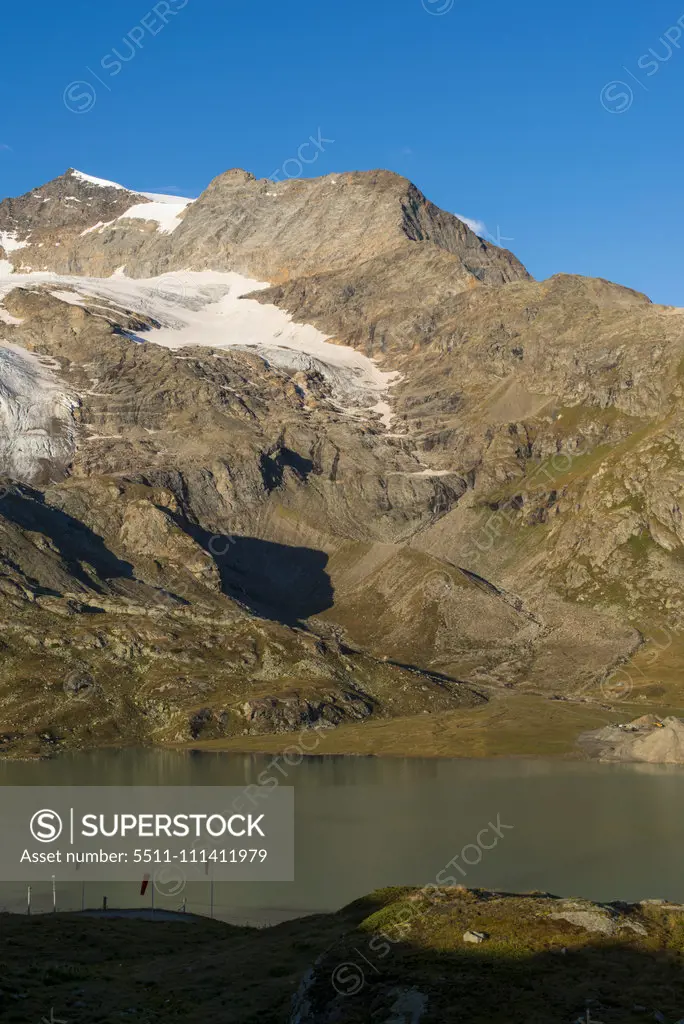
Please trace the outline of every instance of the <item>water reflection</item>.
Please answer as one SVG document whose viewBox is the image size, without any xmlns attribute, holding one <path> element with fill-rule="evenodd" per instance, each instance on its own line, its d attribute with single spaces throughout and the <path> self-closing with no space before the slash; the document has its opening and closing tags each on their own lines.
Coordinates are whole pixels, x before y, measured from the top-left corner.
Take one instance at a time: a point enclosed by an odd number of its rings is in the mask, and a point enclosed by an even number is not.
<svg viewBox="0 0 684 1024">
<path fill-rule="evenodd" d="M 603 900 L 661 897 L 684 902 L 684 883 L 678 855 L 684 839 L 684 770 L 671 766 L 617 765 L 537 760 L 470 761 L 310 757 L 296 767 L 270 756 L 124 750 L 72 755 L 47 763 L 0 762 L 0 785 L 74 785 L 155 785 L 250 785 L 269 775 L 296 787 L 297 875 L 295 883 L 216 883 L 213 894 L 216 915 L 235 920 L 271 922 L 302 913 L 334 909 L 376 888 L 390 884 L 427 885 L 491 821 L 514 826 L 459 879 L 465 884 L 512 890 L 536 889 Z M 59 886 L 59 907 L 99 906 L 105 894 L 111 905 L 150 906 L 151 892 L 141 899 L 136 885 Z M 193 883 L 184 893 L 189 909 L 208 914 L 212 897 L 208 883 Z M 25 902 L 25 886 L 0 885 L 0 906 L 19 910 Z M 48 876 L 45 888 L 34 886 L 34 909 L 49 909 L 51 898 Z M 157 906 L 176 907 L 180 901 L 157 898 Z"/>
</svg>

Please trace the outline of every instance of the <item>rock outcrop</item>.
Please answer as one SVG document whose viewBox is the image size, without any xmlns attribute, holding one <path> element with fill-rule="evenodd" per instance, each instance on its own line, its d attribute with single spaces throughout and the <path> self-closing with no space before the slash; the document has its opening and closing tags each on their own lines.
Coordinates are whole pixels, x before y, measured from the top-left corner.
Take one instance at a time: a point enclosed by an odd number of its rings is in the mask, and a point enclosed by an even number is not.
<svg viewBox="0 0 684 1024">
<path fill-rule="evenodd" d="M 394 888 L 381 891 L 349 907 L 367 915 L 320 954 L 306 972 L 293 999 L 289 1024 L 397 1024 L 409 1021 L 438 1021 L 451 1024 L 465 1020 L 567 1021 L 678 1020 L 683 1006 L 675 990 L 642 985 L 651 963 L 649 953 L 658 948 L 661 967 L 673 979 L 677 976 L 683 906 L 662 901 L 594 903 L 581 899 L 567 899 L 537 892 L 522 894 L 439 886 L 434 881 L 420 890 Z"/>
<path fill-rule="evenodd" d="M 580 737 L 580 744 L 589 755 L 603 761 L 642 762 L 656 764 L 684 764 L 684 721 L 674 716 L 669 716 L 663 719 L 651 714 L 640 717 L 630 723 L 607 727 L 584 734 Z"/>
</svg>

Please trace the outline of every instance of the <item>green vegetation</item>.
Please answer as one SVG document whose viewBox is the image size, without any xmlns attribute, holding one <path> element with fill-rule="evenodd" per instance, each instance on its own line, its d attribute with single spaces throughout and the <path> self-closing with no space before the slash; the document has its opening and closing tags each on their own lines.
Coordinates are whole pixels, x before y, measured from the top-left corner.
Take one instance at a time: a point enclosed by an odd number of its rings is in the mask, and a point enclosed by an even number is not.
<svg viewBox="0 0 684 1024">
<path fill-rule="evenodd" d="M 544 894 L 513 895 L 433 885 L 421 889 L 387 889 L 355 902 L 337 914 L 317 915 L 259 931 L 190 917 L 182 922 L 98 919 L 62 914 L 30 918 L 5 915 L 0 919 L 3 937 L 0 1012 L 8 1024 L 54 1018 L 74 1024 L 120 1024 L 121 1020 L 239 1024 L 384 1024 L 403 1019 L 395 1008 L 402 1003 L 414 1006 L 413 1020 L 422 1024 L 511 1024 L 569 1024 L 589 1012 L 604 1024 L 634 1024 L 655 1018 L 675 1022 L 683 1012 L 684 908 L 668 904 L 598 905 L 582 900 L 557 899 Z M 485 936 L 479 945 L 463 941 L 468 930 Z"/>
<path fill-rule="evenodd" d="M 599 691 L 591 701 L 553 700 L 546 696 L 505 692 L 492 694 L 489 704 L 436 715 L 420 715 L 348 725 L 320 734 L 315 754 L 351 754 L 387 756 L 458 757 L 538 756 L 576 756 L 578 734 L 610 723 L 627 721 L 636 716 L 619 703 L 609 710 Z M 298 747 L 298 735 L 275 735 L 200 742 L 192 745 L 194 749 L 277 753 Z"/>
</svg>

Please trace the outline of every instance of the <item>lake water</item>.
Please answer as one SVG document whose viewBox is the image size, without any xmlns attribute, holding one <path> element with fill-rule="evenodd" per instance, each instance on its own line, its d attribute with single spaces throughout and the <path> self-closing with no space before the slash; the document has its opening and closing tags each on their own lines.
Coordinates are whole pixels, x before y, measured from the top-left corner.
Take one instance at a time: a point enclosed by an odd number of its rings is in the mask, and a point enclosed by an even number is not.
<svg viewBox="0 0 684 1024">
<path fill-rule="evenodd" d="M 284 784 L 296 787 L 296 879 L 294 883 L 215 883 L 213 894 L 215 916 L 238 922 L 271 923 L 306 913 L 334 910 L 383 885 L 432 884 L 456 855 L 461 869 L 445 871 L 463 884 L 519 891 L 540 890 L 598 900 L 660 898 L 684 902 L 684 767 L 612 765 L 544 760 L 438 760 L 313 757 L 292 768 L 281 761 Z M 68 755 L 51 762 L 0 762 L 0 785 L 248 785 L 274 761 L 271 756 L 123 750 Z M 150 907 L 151 893 L 142 898 L 135 883 L 90 883 L 84 886 L 57 884 L 58 910 L 100 906 L 105 894 L 111 906 Z M 189 883 L 184 894 L 189 912 L 210 913 L 210 883 Z M 0 883 L 0 909 L 19 910 L 26 905 L 26 885 Z M 36 912 L 52 908 L 50 873 L 43 884 L 33 885 L 33 907 Z M 477 848 L 478 834 L 498 818 L 503 827 L 493 849 Z M 179 897 L 163 899 L 156 894 L 156 907 L 178 908 Z M 483 844 L 493 845 L 492 831 L 482 835 Z"/>
</svg>

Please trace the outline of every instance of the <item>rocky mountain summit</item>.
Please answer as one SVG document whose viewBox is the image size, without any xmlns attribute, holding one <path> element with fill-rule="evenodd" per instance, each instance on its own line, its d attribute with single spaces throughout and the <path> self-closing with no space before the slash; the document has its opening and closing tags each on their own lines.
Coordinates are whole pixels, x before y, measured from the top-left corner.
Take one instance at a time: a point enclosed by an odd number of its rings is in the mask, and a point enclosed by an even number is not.
<svg viewBox="0 0 684 1024">
<path fill-rule="evenodd" d="M 274 183 L 235 169 L 222 174 L 195 200 L 136 191 L 71 170 L 50 183 L 0 205 L 0 469 L 0 602 L 3 614 L 0 739 L 9 754 L 107 742 L 240 742 L 242 738 L 463 713 L 516 693 L 568 700 L 614 702 L 613 674 L 657 628 L 675 639 L 684 599 L 681 565 L 684 428 L 681 418 L 683 314 L 609 282 L 564 275 L 536 283 L 513 255 L 476 236 L 464 222 L 432 205 L 411 182 L 383 170 Z M 649 687 L 630 696 L 649 702 Z"/>
</svg>

